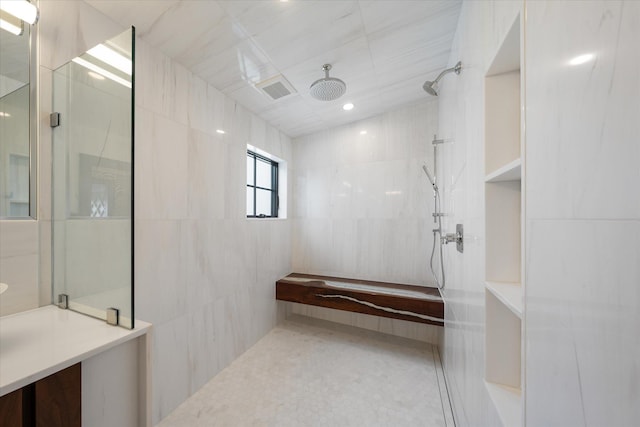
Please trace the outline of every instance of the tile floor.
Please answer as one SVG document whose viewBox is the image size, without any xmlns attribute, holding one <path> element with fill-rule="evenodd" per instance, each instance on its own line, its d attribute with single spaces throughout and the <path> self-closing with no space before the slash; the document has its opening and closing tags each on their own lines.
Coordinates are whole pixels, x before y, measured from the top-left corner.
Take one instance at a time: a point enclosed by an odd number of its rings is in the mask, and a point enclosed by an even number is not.
<svg viewBox="0 0 640 427">
<path fill-rule="evenodd" d="M 160 427 L 187 426 L 447 426 L 454 426 L 438 352 L 431 345 L 342 325 L 299 316 L 295 316 L 277 327 L 220 373 L 160 423 Z"/>
</svg>

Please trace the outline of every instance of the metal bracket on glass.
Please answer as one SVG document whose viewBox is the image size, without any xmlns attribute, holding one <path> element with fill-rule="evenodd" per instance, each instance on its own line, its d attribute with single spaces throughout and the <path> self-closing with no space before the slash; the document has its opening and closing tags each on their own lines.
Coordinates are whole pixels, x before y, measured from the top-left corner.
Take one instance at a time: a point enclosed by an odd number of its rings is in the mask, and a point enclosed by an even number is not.
<svg viewBox="0 0 640 427">
<path fill-rule="evenodd" d="M 56 112 L 54 112 L 50 114 L 50 127 L 54 128 L 60 126 L 60 113 Z"/>
<path fill-rule="evenodd" d="M 106 317 L 107 324 L 115 326 L 119 326 L 119 310 L 116 308 L 110 307 L 112 308 L 107 308 L 106 313 L 107 319 Z"/>
<path fill-rule="evenodd" d="M 61 309 L 68 309 L 69 307 L 69 298 L 67 294 L 59 294 L 58 297 L 58 307 Z"/>
</svg>

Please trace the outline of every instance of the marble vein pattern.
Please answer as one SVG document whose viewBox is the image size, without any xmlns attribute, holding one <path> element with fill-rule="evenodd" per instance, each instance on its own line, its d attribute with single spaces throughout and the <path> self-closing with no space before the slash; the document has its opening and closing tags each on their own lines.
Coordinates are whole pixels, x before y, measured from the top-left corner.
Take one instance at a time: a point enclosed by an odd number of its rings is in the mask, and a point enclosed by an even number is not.
<svg viewBox="0 0 640 427">
<path fill-rule="evenodd" d="M 290 314 L 315 318 L 345 325 L 355 326 L 359 328 L 405 338 L 412 340 L 425 342 L 437 346 L 441 343 L 444 327 L 421 323 L 366 314 L 351 312 L 330 308 L 297 303 L 287 303 L 290 308 Z"/>
<path fill-rule="evenodd" d="M 428 344 L 299 316 L 295 316 L 276 327 L 265 337 L 221 372 L 159 424 L 159 427 L 188 426 L 244 426 L 248 425 L 271 426 L 453 426 L 451 413 L 441 371 L 437 349 Z"/>
<path fill-rule="evenodd" d="M 330 295 L 316 294 L 316 296 L 323 298 L 336 298 L 348 300 L 354 302 L 387 312 L 406 315 L 428 320 L 437 321 L 435 322 L 442 321 L 443 319 L 417 313 L 411 311 L 403 310 L 399 310 L 388 307 L 378 305 L 370 302 L 347 296 L 343 295 Z"/>
<path fill-rule="evenodd" d="M 640 417 L 640 334 L 640 266 L 640 195 L 638 191 L 640 150 L 640 60 L 636 43 L 640 38 L 640 3 L 632 1 L 587 2 L 527 2 L 527 104 L 526 165 L 527 169 L 526 374 L 525 412 L 527 425 L 566 426 L 591 425 L 636 426 Z M 576 63 L 573 59 L 586 54 L 591 55 L 586 62 Z"/>
</svg>

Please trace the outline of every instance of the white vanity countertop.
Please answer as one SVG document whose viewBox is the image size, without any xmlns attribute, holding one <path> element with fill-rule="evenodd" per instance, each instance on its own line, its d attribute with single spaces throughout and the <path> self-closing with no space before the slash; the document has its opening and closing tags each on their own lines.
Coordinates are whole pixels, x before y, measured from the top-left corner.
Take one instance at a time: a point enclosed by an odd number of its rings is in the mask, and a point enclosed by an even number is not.
<svg viewBox="0 0 640 427">
<path fill-rule="evenodd" d="M 152 324 L 136 320 L 136 328 L 132 330 L 108 325 L 104 322 L 69 310 L 64 310 L 52 305 L 0 318 L 0 396 L 4 395 L 118 345 L 148 333 Z"/>
</svg>

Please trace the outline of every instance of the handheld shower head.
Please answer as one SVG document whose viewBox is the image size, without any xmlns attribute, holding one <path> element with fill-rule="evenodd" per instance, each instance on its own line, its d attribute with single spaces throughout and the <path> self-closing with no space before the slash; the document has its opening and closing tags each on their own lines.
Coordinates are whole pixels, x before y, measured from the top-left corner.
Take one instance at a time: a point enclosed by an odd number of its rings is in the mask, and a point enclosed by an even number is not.
<svg viewBox="0 0 640 427">
<path fill-rule="evenodd" d="M 434 178 L 429 171 L 426 165 L 423 165 L 422 168 L 423 170 L 427 176 L 435 191 L 436 189 L 436 192 L 438 188 L 435 182 Z"/>
<path fill-rule="evenodd" d="M 455 72 L 455 74 L 460 74 L 461 66 L 460 60 L 454 67 L 447 69 L 443 70 L 437 77 L 434 81 L 426 81 L 423 85 L 423 89 L 429 94 L 433 96 L 438 96 L 438 88 L 437 84 L 443 76 L 451 72 Z"/>
</svg>

